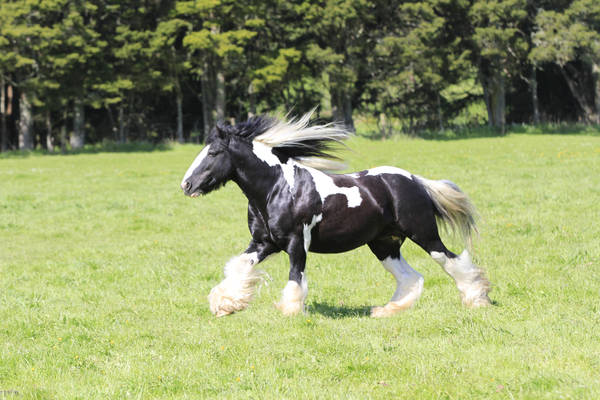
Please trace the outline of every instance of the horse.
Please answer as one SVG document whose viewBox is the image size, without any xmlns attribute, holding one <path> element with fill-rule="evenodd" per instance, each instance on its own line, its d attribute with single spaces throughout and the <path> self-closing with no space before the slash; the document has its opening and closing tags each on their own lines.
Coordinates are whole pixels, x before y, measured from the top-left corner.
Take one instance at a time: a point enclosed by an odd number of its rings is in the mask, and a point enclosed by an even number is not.
<svg viewBox="0 0 600 400">
<path fill-rule="evenodd" d="M 371 317 L 387 317 L 411 307 L 422 294 L 424 278 L 407 263 L 399 250 L 407 237 L 426 251 L 454 281 L 466 306 L 477 307 L 490 305 L 490 285 L 483 270 L 473 263 L 467 248 L 459 255 L 449 251 L 440 239 L 438 224 L 447 226 L 469 243 L 471 236 L 476 230 L 476 210 L 468 197 L 456 184 L 446 180 L 430 180 L 395 167 L 384 166 L 347 174 L 337 174 L 330 172 L 343 168 L 338 158 L 331 153 L 333 147 L 349 137 L 349 133 L 338 125 L 332 123 L 320 125 L 310 123 L 312 111 L 298 118 L 283 119 L 265 115 L 252 117 L 235 125 L 218 124 L 207 137 L 206 145 L 193 161 L 182 179 L 181 187 L 185 195 L 195 197 L 217 190 L 229 181 L 235 182 L 248 199 L 248 225 L 252 237 L 246 250 L 225 264 L 223 280 L 211 290 L 208 298 L 210 311 L 218 317 L 246 310 L 263 275 L 255 266 L 271 255 L 283 251 L 289 255 L 289 279 L 276 306 L 285 315 L 294 315 L 304 311 L 308 290 L 305 268 L 308 252 L 325 253 L 341 253 L 366 245 L 396 280 L 396 288 L 388 304 L 371 309 Z"/>
</svg>

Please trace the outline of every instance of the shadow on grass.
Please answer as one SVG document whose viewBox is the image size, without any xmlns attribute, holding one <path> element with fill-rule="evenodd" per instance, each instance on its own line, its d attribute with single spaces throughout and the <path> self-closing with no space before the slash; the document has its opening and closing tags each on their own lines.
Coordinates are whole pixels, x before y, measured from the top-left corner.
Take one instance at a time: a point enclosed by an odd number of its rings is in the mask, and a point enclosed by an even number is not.
<svg viewBox="0 0 600 400">
<path fill-rule="evenodd" d="M 334 319 L 350 318 L 370 316 L 371 306 L 348 307 L 346 306 L 337 306 L 325 303 L 312 302 L 309 306 L 309 312 L 314 313 L 320 314 L 326 317 Z"/>
<path fill-rule="evenodd" d="M 58 149 L 52 152 L 45 150 L 17 150 L 0 153 L 0 159 L 15 158 L 25 158 L 34 155 L 49 155 L 47 156 L 90 154 L 107 153 L 130 153 L 147 152 L 166 151 L 172 148 L 171 142 L 160 142 L 156 143 L 150 142 L 141 142 L 119 143 L 111 141 L 104 141 L 99 143 L 85 145 L 82 149 L 62 151 Z"/>
</svg>

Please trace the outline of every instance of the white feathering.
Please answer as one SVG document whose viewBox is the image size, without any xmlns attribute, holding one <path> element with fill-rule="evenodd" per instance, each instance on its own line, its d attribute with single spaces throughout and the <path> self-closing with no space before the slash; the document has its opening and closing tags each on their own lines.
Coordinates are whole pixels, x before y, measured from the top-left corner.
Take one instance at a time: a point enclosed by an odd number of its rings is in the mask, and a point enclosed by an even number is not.
<svg viewBox="0 0 600 400">
<path fill-rule="evenodd" d="M 273 148 L 280 147 L 309 146 L 303 142 L 313 140 L 332 140 L 337 142 L 341 142 L 349 137 L 349 132 L 339 125 L 335 123 L 330 123 L 322 125 L 310 125 L 310 120 L 316 109 L 316 108 L 298 118 L 292 118 L 287 121 L 278 121 L 264 133 L 256 137 L 254 141 L 259 142 Z M 295 160 L 299 163 L 316 169 L 329 171 L 345 169 L 345 164 L 339 162 L 318 157 L 300 157 Z"/>
</svg>

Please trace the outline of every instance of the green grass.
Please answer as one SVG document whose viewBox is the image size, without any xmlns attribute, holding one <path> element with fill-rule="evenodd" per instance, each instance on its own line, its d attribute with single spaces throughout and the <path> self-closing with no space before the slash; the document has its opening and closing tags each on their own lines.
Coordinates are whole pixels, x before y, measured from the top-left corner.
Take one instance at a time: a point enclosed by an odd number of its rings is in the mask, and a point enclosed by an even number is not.
<svg viewBox="0 0 600 400">
<path fill-rule="evenodd" d="M 454 284 L 425 252 L 408 242 L 403 249 L 408 262 L 425 276 L 425 292 L 413 309 L 390 319 L 369 319 L 368 307 L 386 303 L 394 289 L 393 280 L 365 247 L 343 255 L 309 255 L 307 270 L 309 281 L 308 314 L 290 318 L 283 317 L 273 306 L 287 280 L 287 259 L 282 253 L 261 265 L 271 276 L 247 311 L 217 320 L 209 313 L 206 295 L 221 279 L 224 262 L 244 250 L 250 237 L 246 227 L 246 201 L 234 183 L 200 200 L 183 197 L 177 185 L 200 146 L 175 146 L 155 152 L 92 153 L 63 156 L 13 156 L 0 159 L 0 399 L 212 398 L 251 399 L 526 398 L 600 398 L 600 206 L 600 137 L 581 135 L 523 135 L 448 141 L 431 141 L 400 138 L 382 142 L 354 138 L 348 156 L 352 170 L 393 164 L 429 178 L 448 178 L 458 183 L 472 198 L 481 213 L 481 238 L 475 242 L 475 261 L 488 271 L 495 307 L 473 310 L 462 307 Z M 462 250 L 458 243 L 448 240 L 454 250 Z"/>
</svg>

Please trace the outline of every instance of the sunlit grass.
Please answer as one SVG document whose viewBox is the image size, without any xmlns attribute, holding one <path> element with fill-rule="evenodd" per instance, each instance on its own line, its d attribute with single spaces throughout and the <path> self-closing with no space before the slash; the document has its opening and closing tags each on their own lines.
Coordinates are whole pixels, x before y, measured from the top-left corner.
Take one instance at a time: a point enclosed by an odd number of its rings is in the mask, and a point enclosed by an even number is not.
<svg viewBox="0 0 600 400">
<path fill-rule="evenodd" d="M 216 320 L 208 310 L 206 294 L 221 279 L 224 262 L 244 250 L 250 238 L 246 225 L 246 201 L 234 183 L 211 195 L 195 200 L 182 196 L 178 182 L 200 147 L 188 145 L 149 153 L 141 152 L 0 158 L 0 398 L 320 398 L 599 398 L 600 386 L 596 373 L 600 367 L 600 138 L 596 136 L 523 135 L 439 142 L 398 138 L 382 142 L 354 139 L 347 154 L 352 170 L 391 164 L 427 177 L 454 180 L 472 197 L 481 215 L 481 237 L 475 244 L 475 260 L 486 269 L 494 287 L 491 296 L 496 306 L 472 311 L 463 307 L 453 283 L 423 251 L 409 242 L 403 249 L 408 262 L 425 276 L 425 292 L 414 308 L 392 319 L 374 320 L 368 317 L 368 307 L 385 303 L 394 291 L 393 280 L 365 247 L 344 255 L 310 255 L 308 263 L 309 291 L 308 314 L 286 319 L 273 307 L 287 279 L 288 267 L 285 255 L 275 256 L 262 265 L 270 276 L 248 311 Z M 454 251 L 462 250 L 457 242 L 449 240 Z"/>
</svg>

